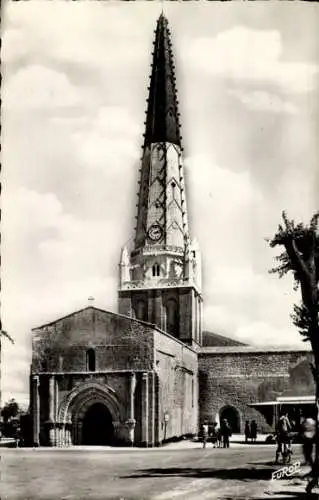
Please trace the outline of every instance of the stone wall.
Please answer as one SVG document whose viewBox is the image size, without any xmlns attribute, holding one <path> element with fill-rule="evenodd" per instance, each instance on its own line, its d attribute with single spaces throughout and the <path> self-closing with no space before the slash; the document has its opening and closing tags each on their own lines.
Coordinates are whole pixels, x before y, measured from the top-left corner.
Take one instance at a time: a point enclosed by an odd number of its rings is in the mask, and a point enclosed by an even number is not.
<svg viewBox="0 0 319 500">
<path fill-rule="evenodd" d="M 42 374 L 39 378 L 39 388 L 40 410 L 39 420 L 40 426 L 40 444 L 45 446 L 49 444 L 48 424 L 51 423 L 51 428 L 54 428 L 54 436 L 51 440 L 51 445 L 56 446 L 66 446 L 72 444 L 81 444 L 81 436 L 75 438 L 74 425 L 70 427 L 70 435 L 68 439 L 65 430 L 64 419 L 61 419 L 61 409 L 72 392 L 79 390 L 92 383 L 107 387 L 116 394 L 116 400 L 118 401 L 120 409 L 120 415 L 116 423 L 117 424 L 115 437 L 118 443 L 123 443 L 128 442 L 128 434 L 126 423 L 130 416 L 129 386 L 130 372 L 121 371 L 104 374 L 99 373 L 90 375 L 86 374 L 59 374 L 54 376 L 54 383 L 55 387 L 52 401 L 54 408 L 52 417 L 50 413 L 49 386 L 52 375 L 48 374 Z M 67 422 L 72 421 L 75 416 L 77 416 L 70 413 L 71 420 L 66 419 Z M 57 438 L 60 433 L 62 438 Z"/>
<path fill-rule="evenodd" d="M 257 411 L 247 406 L 250 403 L 273 400 L 279 395 L 314 395 L 314 385 L 309 363 L 313 357 L 308 350 L 284 349 L 275 348 L 269 349 L 236 346 L 228 347 L 202 348 L 199 358 L 200 422 L 206 419 L 215 420 L 216 414 L 220 414 L 225 407 L 231 407 L 231 411 L 237 414 L 240 424 L 240 429 L 243 433 L 245 420 L 255 419 L 258 424 L 260 431 L 269 432 L 270 428 L 261 414 Z"/>
<path fill-rule="evenodd" d="M 106 406 L 116 400 L 116 417 L 111 416 L 117 423 L 117 436 L 122 439 L 127 432 L 126 423 L 131 420 L 134 405 L 135 433 L 135 442 L 144 446 L 159 444 L 164 440 L 197 433 L 198 399 L 198 365 L 196 352 L 173 337 L 160 331 L 149 324 L 129 318 L 90 307 L 33 330 L 33 343 L 32 376 L 39 379 L 39 424 L 41 431 L 59 425 L 63 434 L 66 423 L 78 422 L 83 389 L 83 401 L 91 402 L 89 386 L 98 394 L 102 392 Z M 91 349 L 94 353 L 95 369 L 89 369 L 88 353 Z M 75 412 L 69 404 L 74 395 L 78 400 Z M 63 408 L 71 408 L 66 422 Z M 135 378 L 135 398 L 132 394 L 132 377 Z M 64 445 L 68 440 L 65 436 L 58 441 Z M 76 436 L 81 436 L 81 428 L 77 426 Z M 169 414 L 169 421 L 165 422 L 164 414 Z M 109 401 L 107 394 L 111 394 Z"/>
<path fill-rule="evenodd" d="M 201 332 L 202 324 L 202 314 L 201 297 L 194 287 L 190 286 L 182 286 L 178 287 L 171 287 L 159 289 L 140 290 L 136 289 L 128 290 L 121 290 L 119 293 L 119 310 L 121 314 L 131 316 L 151 323 L 155 325 L 161 330 L 167 332 L 191 346 L 200 345 L 202 340 Z M 167 310 L 167 305 L 170 300 L 176 304 L 176 320 L 173 325 L 168 325 Z M 140 309 L 138 304 L 145 305 Z"/>
<path fill-rule="evenodd" d="M 91 307 L 70 315 L 55 322 L 33 330 L 33 354 L 32 363 L 34 372 L 88 372 L 86 355 L 89 348 L 94 348 L 96 361 L 96 371 L 119 369 L 128 370 L 151 369 L 153 365 L 153 328 L 138 321 L 100 310 Z"/>
<path fill-rule="evenodd" d="M 197 434 L 198 404 L 198 365 L 196 352 L 182 343 L 165 334 L 155 332 L 154 337 L 154 342 L 158 393 L 157 391 L 158 403 L 157 442 L 189 434 Z M 169 419 L 165 422 L 165 415 Z"/>
</svg>

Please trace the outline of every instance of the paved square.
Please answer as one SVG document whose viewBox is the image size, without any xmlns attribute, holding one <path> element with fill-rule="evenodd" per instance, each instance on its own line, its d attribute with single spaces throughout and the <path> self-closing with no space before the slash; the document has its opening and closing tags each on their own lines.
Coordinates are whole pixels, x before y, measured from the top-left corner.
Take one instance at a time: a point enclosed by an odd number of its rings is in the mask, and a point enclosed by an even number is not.
<svg viewBox="0 0 319 500">
<path fill-rule="evenodd" d="M 300 480 L 292 479 L 288 481 L 271 481 L 271 474 L 276 468 L 272 465 L 275 450 L 273 446 L 258 445 L 254 446 L 235 445 L 228 450 L 214 449 L 209 445 L 204 451 L 198 443 L 180 443 L 179 445 L 158 449 L 111 449 L 107 448 L 31 449 L 2 449 L 2 498 L 8 500 L 46 500 L 51 499 L 78 500 L 123 499 L 149 500 L 242 499 L 272 498 L 277 499 L 300 499 L 306 483 Z M 301 459 L 300 448 L 295 448 L 294 460 Z"/>
</svg>

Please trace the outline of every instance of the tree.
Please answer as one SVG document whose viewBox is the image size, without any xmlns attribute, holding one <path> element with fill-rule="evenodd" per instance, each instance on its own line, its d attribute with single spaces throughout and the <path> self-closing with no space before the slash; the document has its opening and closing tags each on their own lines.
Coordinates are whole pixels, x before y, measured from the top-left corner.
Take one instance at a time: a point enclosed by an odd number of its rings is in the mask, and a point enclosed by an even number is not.
<svg viewBox="0 0 319 500">
<path fill-rule="evenodd" d="M 314 361 L 311 366 L 316 386 L 317 425 L 316 442 L 316 449 L 315 460 L 313 470 L 313 479 L 310 484 L 308 491 L 310 491 L 318 481 L 319 475 L 319 290 L 318 286 L 319 278 L 319 233 L 318 228 L 319 212 L 315 213 L 308 225 L 301 223 L 295 224 L 294 220 L 289 220 L 285 212 L 282 215 L 284 225 L 278 225 L 278 230 L 273 239 L 269 241 L 270 247 L 283 246 L 284 250 L 276 259 L 279 264 L 269 272 L 278 274 L 280 278 L 291 272 L 293 276 L 295 289 L 300 288 L 301 294 L 301 305 L 294 305 L 292 317 L 293 323 L 297 328 L 302 336 L 304 341 L 310 341 L 314 357 Z"/>
<path fill-rule="evenodd" d="M 0 379 L 1 377 L 1 349 L 2 345 L 1 345 L 3 337 L 7 339 L 13 344 L 14 344 L 14 340 L 12 338 L 7 332 L 2 329 L 2 324 L 0 319 Z M 0 392 L 0 405 L 1 403 L 1 390 Z"/>
<path fill-rule="evenodd" d="M 1 411 L 1 414 L 4 420 L 4 422 L 8 422 L 9 419 L 17 416 L 19 412 L 19 406 L 17 402 L 12 398 L 6 403 Z"/>
</svg>

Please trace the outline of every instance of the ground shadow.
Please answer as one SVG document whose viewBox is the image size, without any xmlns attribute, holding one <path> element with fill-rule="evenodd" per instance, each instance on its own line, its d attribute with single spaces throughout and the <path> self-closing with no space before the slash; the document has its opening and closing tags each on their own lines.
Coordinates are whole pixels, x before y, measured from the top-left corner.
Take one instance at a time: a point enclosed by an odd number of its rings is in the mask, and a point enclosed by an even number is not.
<svg viewBox="0 0 319 500">
<path fill-rule="evenodd" d="M 262 467 L 258 468 L 237 468 L 231 469 L 227 468 L 193 468 L 155 468 L 143 469 L 129 476 L 122 476 L 122 478 L 139 478 L 162 477 L 170 477 L 175 476 L 195 478 L 212 478 L 230 480 L 240 480 L 245 481 L 249 480 L 253 481 L 260 480 L 270 480 L 273 470 L 275 469 Z"/>
<path fill-rule="evenodd" d="M 319 499 L 319 495 L 315 493 L 308 494 L 304 492 L 303 492 L 280 491 L 275 493 L 267 495 L 267 497 L 271 500 L 317 500 Z M 265 500 L 265 496 L 261 497 L 252 497 L 251 500 Z M 225 498 L 221 498 L 217 500 L 233 500 L 235 499 Z M 240 500 L 240 498 L 236 498 L 236 500 Z M 250 500 L 246 498 L 245 500 Z"/>
<path fill-rule="evenodd" d="M 279 493 L 282 495 L 287 495 L 287 499 L 291 500 L 294 499 L 305 499 L 312 500 L 316 499 L 318 500 L 319 496 L 319 494 L 317 493 L 310 493 L 308 494 L 304 492 L 300 492 L 296 493 L 296 492 L 283 491 Z"/>
</svg>

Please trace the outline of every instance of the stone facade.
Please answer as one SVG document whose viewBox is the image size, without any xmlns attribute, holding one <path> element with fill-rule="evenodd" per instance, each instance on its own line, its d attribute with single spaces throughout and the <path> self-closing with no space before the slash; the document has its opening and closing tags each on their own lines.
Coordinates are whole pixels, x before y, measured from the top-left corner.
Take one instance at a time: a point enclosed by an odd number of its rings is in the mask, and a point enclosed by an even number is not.
<svg viewBox="0 0 319 500">
<path fill-rule="evenodd" d="M 73 444 L 86 444 L 83 436 L 85 415 L 92 405 L 100 404 L 106 407 L 110 415 L 110 425 L 106 431 L 109 440 L 106 444 L 116 444 L 133 443 L 146 446 L 160 444 L 163 440 L 188 434 L 195 434 L 197 429 L 197 406 L 195 402 L 197 390 L 197 354 L 191 349 L 167 334 L 158 330 L 151 325 L 92 307 L 88 307 L 33 331 L 33 355 L 31 379 L 31 402 L 35 444 L 62 446 Z M 164 423 L 163 402 L 169 410 L 169 422 Z M 184 420 L 181 415 L 187 416 Z"/>
<path fill-rule="evenodd" d="M 275 400 L 277 396 L 308 396 L 315 393 L 313 379 L 310 367 L 312 355 L 308 350 L 302 350 L 265 347 L 265 348 L 242 346 L 216 347 L 202 348 L 199 357 L 200 419 L 214 419 L 217 414 L 221 415 L 226 410 L 229 415 L 233 414 L 233 419 L 237 422 L 236 431 L 242 431 L 246 420 L 256 419 L 259 429 L 268 433 L 271 429 L 260 412 L 248 406 L 250 403 Z"/>
<path fill-rule="evenodd" d="M 175 339 L 162 334 L 156 330 L 154 337 L 155 344 L 156 370 L 158 377 L 159 390 L 158 391 L 158 415 L 160 419 L 158 430 L 159 434 L 157 438 L 157 442 L 174 437 L 179 437 L 183 435 L 193 435 L 197 434 L 198 428 L 198 362 L 197 355 L 194 351 Z M 169 419 L 165 422 L 165 415 Z"/>
</svg>

